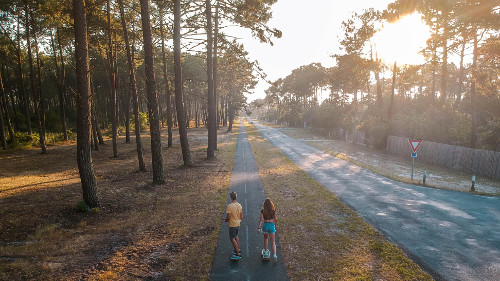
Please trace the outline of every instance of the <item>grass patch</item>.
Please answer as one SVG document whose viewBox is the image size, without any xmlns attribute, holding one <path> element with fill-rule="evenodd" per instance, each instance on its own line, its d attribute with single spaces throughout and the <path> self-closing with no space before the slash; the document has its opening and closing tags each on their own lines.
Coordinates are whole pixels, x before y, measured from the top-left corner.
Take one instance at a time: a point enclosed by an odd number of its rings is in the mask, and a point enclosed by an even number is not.
<svg viewBox="0 0 500 281">
<path fill-rule="evenodd" d="M 425 272 L 393 244 L 389 243 L 384 237 L 330 192 L 311 178 L 257 132 L 255 127 L 245 122 L 247 131 L 267 197 L 271 198 L 276 205 L 278 216 L 277 230 L 279 235 L 283 253 L 287 268 L 292 280 L 432 280 L 431 276 Z"/>
</svg>

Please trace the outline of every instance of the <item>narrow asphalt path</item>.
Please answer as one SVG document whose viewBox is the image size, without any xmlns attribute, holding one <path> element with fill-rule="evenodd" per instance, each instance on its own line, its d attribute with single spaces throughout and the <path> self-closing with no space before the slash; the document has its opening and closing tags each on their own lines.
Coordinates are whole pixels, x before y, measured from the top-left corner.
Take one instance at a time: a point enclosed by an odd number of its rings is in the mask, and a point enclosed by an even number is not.
<svg viewBox="0 0 500 281">
<path fill-rule="evenodd" d="M 437 279 L 448 280 L 500 280 L 500 198 L 480 196 L 467 193 L 435 189 L 396 182 L 328 154 L 310 146 L 301 141 L 286 136 L 277 129 L 262 125 L 253 120 L 252 122 L 267 139 L 298 166 L 304 170 L 314 179 L 331 191 L 344 202 L 350 206 L 362 217 L 381 232 L 390 240 L 405 250 L 412 258 Z"/>
<path fill-rule="evenodd" d="M 277 230 L 278 233 L 276 237 L 277 244 L 278 260 L 261 261 L 261 251 L 263 248 L 263 234 L 259 235 L 257 231 L 261 208 L 266 197 L 264 191 L 262 183 L 258 174 L 258 170 L 243 122 L 241 122 L 238 137 L 226 206 L 231 202 L 229 195 L 230 191 L 236 191 L 238 196 L 237 200 L 243 206 L 243 218 L 239 232 L 240 245 L 242 253 L 242 258 L 238 261 L 231 261 L 230 258 L 232 254 L 233 248 L 229 239 L 228 227 L 228 223 L 222 222 L 226 215 L 225 210 L 221 220 L 222 224 L 215 255 L 210 274 L 210 280 L 279 280 L 289 280 L 287 272 L 282 258 L 279 240 L 279 226 Z"/>
</svg>

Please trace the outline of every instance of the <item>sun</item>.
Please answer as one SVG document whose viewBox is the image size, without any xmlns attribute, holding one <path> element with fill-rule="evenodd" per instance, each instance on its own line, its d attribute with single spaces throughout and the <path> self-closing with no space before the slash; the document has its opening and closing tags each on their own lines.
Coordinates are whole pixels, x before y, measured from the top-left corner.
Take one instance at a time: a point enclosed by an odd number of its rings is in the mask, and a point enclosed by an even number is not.
<svg viewBox="0 0 500 281">
<path fill-rule="evenodd" d="M 413 13 L 400 19 L 396 22 L 387 24 L 378 32 L 374 35 L 371 41 L 378 55 L 378 58 L 383 60 L 384 62 L 392 64 L 396 61 L 398 65 L 411 64 L 420 64 L 424 63 L 424 57 L 419 53 L 426 45 L 426 41 L 431 36 L 430 28 L 421 20 L 421 15 L 417 13 Z"/>
</svg>

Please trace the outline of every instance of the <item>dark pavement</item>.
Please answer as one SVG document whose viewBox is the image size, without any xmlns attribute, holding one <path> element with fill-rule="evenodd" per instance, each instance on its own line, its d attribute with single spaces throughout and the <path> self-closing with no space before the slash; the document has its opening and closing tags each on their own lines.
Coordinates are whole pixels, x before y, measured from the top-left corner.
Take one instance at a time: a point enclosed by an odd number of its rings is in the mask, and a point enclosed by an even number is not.
<svg viewBox="0 0 500 281">
<path fill-rule="evenodd" d="M 252 121 L 263 135 L 297 165 L 304 170 L 314 179 L 331 191 L 344 202 L 350 206 L 362 217 L 386 236 L 389 240 L 405 250 L 414 260 L 437 279 L 452 280 L 500 280 L 500 198 L 481 196 L 468 193 L 428 188 L 393 181 L 312 147 L 301 141 L 286 136 L 277 129 L 262 125 Z"/>
<path fill-rule="evenodd" d="M 279 242 L 279 216 L 278 219 L 277 234 L 276 238 L 277 244 L 278 260 L 272 259 L 269 261 L 261 261 L 261 251 L 263 248 L 263 235 L 257 233 L 258 224 L 261 208 L 266 197 L 264 191 L 258 172 L 257 167 L 247 135 L 245 128 L 241 122 L 234 159 L 233 168 L 232 172 L 226 206 L 231 202 L 229 195 L 230 191 L 236 191 L 238 195 L 237 201 L 243 206 L 243 218 L 239 232 L 240 245 L 242 253 L 242 258 L 238 261 L 231 261 L 230 258 L 232 254 L 233 248 L 229 238 L 228 227 L 228 223 L 222 222 L 226 215 L 225 210 L 221 217 L 222 224 L 215 255 L 210 274 L 210 280 L 289 280 L 289 278 L 281 254 L 281 248 Z"/>
</svg>

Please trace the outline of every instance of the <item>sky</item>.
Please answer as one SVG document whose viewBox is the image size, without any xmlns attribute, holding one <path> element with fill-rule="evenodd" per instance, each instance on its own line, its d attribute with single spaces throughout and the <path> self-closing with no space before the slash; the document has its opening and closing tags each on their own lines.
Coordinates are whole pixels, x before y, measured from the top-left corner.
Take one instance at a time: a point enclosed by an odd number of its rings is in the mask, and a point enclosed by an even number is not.
<svg viewBox="0 0 500 281">
<path fill-rule="evenodd" d="M 267 80 L 274 81 L 290 74 L 293 69 L 315 62 L 319 62 L 325 67 L 332 67 L 336 61 L 330 56 L 339 52 L 340 41 L 343 35 L 341 23 L 350 18 L 353 12 L 360 12 L 365 9 L 372 8 L 379 10 L 385 9 L 392 0 L 283 0 L 279 0 L 272 7 L 273 18 L 268 23 L 268 27 L 280 29 L 283 34 L 282 38 L 273 40 L 274 46 L 264 43 L 260 43 L 258 39 L 253 38 L 248 30 L 238 30 L 237 35 L 249 53 L 249 58 L 258 61 L 260 66 L 267 75 Z M 248 102 L 265 97 L 265 91 L 270 85 L 260 80 L 252 94 L 247 95 Z M 229 35 L 234 35 L 232 31 L 228 31 Z"/>
</svg>

